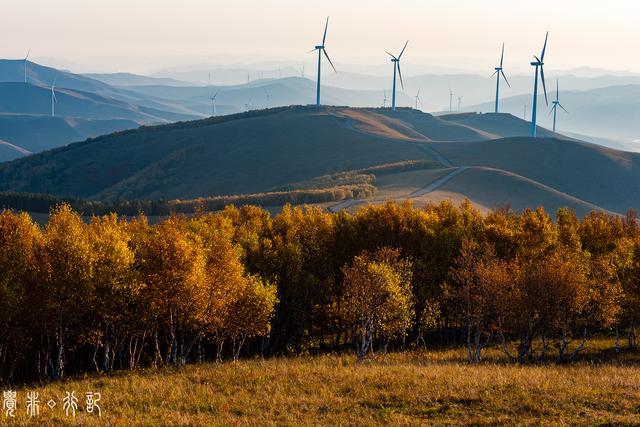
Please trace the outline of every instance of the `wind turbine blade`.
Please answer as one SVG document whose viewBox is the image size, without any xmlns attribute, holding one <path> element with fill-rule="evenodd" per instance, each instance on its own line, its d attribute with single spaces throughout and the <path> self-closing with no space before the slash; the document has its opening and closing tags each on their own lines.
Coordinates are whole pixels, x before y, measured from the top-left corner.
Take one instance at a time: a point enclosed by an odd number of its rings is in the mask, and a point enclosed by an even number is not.
<svg viewBox="0 0 640 427">
<path fill-rule="evenodd" d="M 502 68 L 503 64 L 504 55 L 504 51 L 505 47 L 503 42 L 502 48 L 502 52 L 500 62 L 500 68 Z"/>
<path fill-rule="evenodd" d="M 325 49 L 322 49 L 323 52 L 330 64 L 336 73 L 337 73 L 337 71 L 330 58 L 327 53 Z"/>
<path fill-rule="evenodd" d="M 554 104 L 552 108 L 550 110 L 548 115 L 551 116 L 551 114 L 555 111 L 557 104 Z"/>
<path fill-rule="evenodd" d="M 313 49 L 307 52 L 308 54 L 316 51 L 318 49 L 316 48 Z"/>
<path fill-rule="evenodd" d="M 549 32 L 547 31 L 545 38 L 545 40 L 543 48 L 541 55 L 541 61 L 539 62 L 543 62 L 547 45 L 548 38 Z"/>
<path fill-rule="evenodd" d="M 540 66 L 540 71 L 542 84 L 545 97 L 545 102 L 547 106 L 548 104 L 548 99 L 547 95 L 546 86 L 544 75 L 544 71 L 543 66 Z"/>
<path fill-rule="evenodd" d="M 404 46 L 397 59 L 399 60 L 403 54 L 408 44 L 409 40 L 408 39 Z"/>
<path fill-rule="evenodd" d="M 327 17 L 325 27 L 323 39 L 322 41 L 322 45 L 324 46 L 327 34 L 328 25 L 329 17 Z"/>
<path fill-rule="evenodd" d="M 570 113 L 562 106 L 562 105 L 558 103 L 559 104 L 555 104 L 557 105 L 568 114 Z"/>
<path fill-rule="evenodd" d="M 386 53 L 394 59 L 399 59 L 394 56 L 394 55 L 387 51 L 385 51 Z"/>
<path fill-rule="evenodd" d="M 510 89 L 511 87 L 506 77 L 506 76 L 502 70 L 501 69 L 501 73 L 503 77 L 503 78 L 508 86 Z"/>
<path fill-rule="evenodd" d="M 400 65 L 400 61 L 398 61 L 397 64 L 398 72 L 401 84 L 402 89 L 404 90 L 403 80 L 402 77 Z"/>
<path fill-rule="evenodd" d="M 498 70 L 494 71 L 494 73 L 489 77 L 492 77 L 496 75 L 499 71 Z"/>
</svg>

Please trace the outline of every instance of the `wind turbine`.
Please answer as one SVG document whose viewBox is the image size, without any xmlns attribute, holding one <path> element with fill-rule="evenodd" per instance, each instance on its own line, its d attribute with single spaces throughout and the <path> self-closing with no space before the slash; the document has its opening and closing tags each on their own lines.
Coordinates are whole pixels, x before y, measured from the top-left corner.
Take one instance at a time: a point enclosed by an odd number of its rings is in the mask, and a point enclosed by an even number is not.
<svg viewBox="0 0 640 427">
<path fill-rule="evenodd" d="M 450 112 L 454 111 L 452 109 L 452 102 L 454 94 L 452 90 L 450 89 L 449 88 L 450 102 L 449 110 Z"/>
<path fill-rule="evenodd" d="M 320 103 L 321 95 L 320 97 L 321 89 L 321 70 L 322 56 L 323 52 L 329 63 L 334 70 L 334 72 L 337 72 L 331 60 L 326 51 L 325 46 L 326 39 L 328 26 L 329 17 L 327 17 L 322 42 L 321 44 L 314 47 L 315 48 L 309 52 L 316 50 L 318 51 L 318 60 L 317 83 L 317 87 L 316 106 L 320 109 Z"/>
<path fill-rule="evenodd" d="M 393 83 L 392 92 L 392 111 L 396 111 L 396 74 L 400 75 L 399 76 L 401 85 L 404 91 L 403 79 L 402 78 L 400 64 L 401 57 L 403 54 L 407 46 L 409 41 L 407 40 L 401 52 L 397 57 L 388 52 L 385 52 L 392 57 L 391 61 L 394 65 Z"/>
<path fill-rule="evenodd" d="M 263 88 L 266 96 L 266 108 L 269 108 L 270 95 L 266 88 Z"/>
<path fill-rule="evenodd" d="M 415 97 L 415 108 L 417 111 L 420 101 L 421 101 L 419 96 L 420 94 L 420 89 L 419 89 Z"/>
<path fill-rule="evenodd" d="M 216 109 L 216 99 L 218 95 L 219 92 L 216 92 L 210 99 L 212 103 L 212 116 L 214 116 L 217 114 Z"/>
<path fill-rule="evenodd" d="M 387 98 L 386 91 L 385 89 L 384 93 L 383 106 L 383 108 L 386 108 L 386 104 L 388 100 Z"/>
<path fill-rule="evenodd" d="M 537 132 L 536 124 L 537 114 L 537 106 L 538 84 L 538 77 L 539 73 L 542 82 L 545 98 L 545 102 L 548 106 L 548 101 L 547 97 L 546 86 L 543 67 L 544 63 L 544 57 L 546 49 L 548 37 L 548 31 L 547 31 L 543 48 L 540 57 L 534 56 L 536 61 L 531 62 L 531 66 L 535 66 L 535 71 L 534 88 L 532 108 L 532 121 L 531 136 L 536 138 Z"/>
<path fill-rule="evenodd" d="M 250 104 L 252 99 L 251 97 L 247 103 L 245 103 L 245 111 L 248 112 L 249 110 Z"/>
<path fill-rule="evenodd" d="M 27 61 L 30 53 L 30 49 L 29 49 L 23 61 L 24 61 L 24 83 L 27 83 Z"/>
<path fill-rule="evenodd" d="M 463 98 L 464 97 L 460 96 L 458 98 L 458 107 L 457 111 L 460 112 L 461 108 L 461 103 Z"/>
<path fill-rule="evenodd" d="M 500 78 L 501 74 L 504 79 L 506 84 L 510 87 L 510 85 L 503 71 L 504 49 L 504 42 L 502 48 L 502 52 L 499 66 L 495 67 L 495 71 L 493 75 L 496 75 L 496 90 L 495 109 L 495 113 L 499 113 L 499 98 Z"/>
<path fill-rule="evenodd" d="M 569 112 L 560 104 L 559 99 L 559 83 L 557 80 L 556 99 L 552 102 L 553 106 L 551 109 L 550 114 L 553 113 L 553 132 L 556 133 L 556 124 L 557 108 L 559 107 L 567 113 Z"/>
<path fill-rule="evenodd" d="M 57 79 L 57 75 L 56 78 L 55 77 L 51 87 L 51 116 L 54 117 L 55 117 L 55 103 L 57 103 L 57 99 L 55 95 L 55 83 Z"/>
</svg>

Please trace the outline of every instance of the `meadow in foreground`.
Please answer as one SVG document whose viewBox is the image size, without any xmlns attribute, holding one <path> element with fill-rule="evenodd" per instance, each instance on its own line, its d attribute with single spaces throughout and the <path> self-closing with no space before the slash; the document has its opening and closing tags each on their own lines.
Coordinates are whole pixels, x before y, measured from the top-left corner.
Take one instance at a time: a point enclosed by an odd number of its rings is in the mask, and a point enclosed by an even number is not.
<svg viewBox="0 0 640 427">
<path fill-rule="evenodd" d="M 179 368 L 152 369 L 118 373 L 112 376 L 91 376 L 66 380 L 35 389 L 42 398 L 62 397 L 66 391 L 75 390 L 82 395 L 88 390 L 100 391 L 102 395 L 102 418 L 84 412 L 82 398 L 75 419 L 65 417 L 62 405 L 53 410 L 42 408 L 38 423 L 98 425 L 312 425 L 503 424 L 554 425 L 640 424 L 640 367 L 637 353 L 615 355 L 609 350 L 611 341 L 594 341 L 579 362 L 568 365 L 516 365 L 505 363 L 498 350 L 489 349 L 485 363 L 473 365 L 465 362 L 465 353 L 461 350 L 395 353 L 360 363 L 352 356 L 316 356 L 195 365 Z M 30 425 L 23 406 L 18 411 L 15 425 Z M 25 395 L 30 388 L 18 389 L 19 395 Z"/>
</svg>

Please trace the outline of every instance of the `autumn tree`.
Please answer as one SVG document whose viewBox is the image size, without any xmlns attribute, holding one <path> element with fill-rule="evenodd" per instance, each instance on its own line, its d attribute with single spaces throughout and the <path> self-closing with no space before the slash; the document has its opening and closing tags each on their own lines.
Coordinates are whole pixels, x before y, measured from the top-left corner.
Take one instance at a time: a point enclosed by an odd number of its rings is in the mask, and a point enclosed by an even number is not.
<svg viewBox="0 0 640 427">
<path fill-rule="evenodd" d="M 207 293 L 206 260 L 201 238 L 187 229 L 186 219 L 178 217 L 171 217 L 155 226 L 149 233 L 140 233 L 138 269 L 140 280 L 144 281 L 143 296 L 148 302 L 157 335 L 159 330 L 165 331 L 166 343 L 165 363 L 182 364 L 186 362 L 191 331 L 198 323 L 200 314 L 206 310 Z M 160 346 L 156 345 L 156 360 L 161 361 Z"/>
<path fill-rule="evenodd" d="M 33 286 L 34 270 L 37 261 L 35 251 L 41 237 L 40 231 L 27 214 L 5 210 L 0 213 L 0 382 L 12 379 L 15 369 L 34 343 L 32 342 L 37 335 L 37 317 L 31 308 L 31 303 L 35 295 Z"/>
<path fill-rule="evenodd" d="M 238 360 L 241 351 L 247 339 L 257 337 L 266 337 L 270 332 L 272 319 L 277 301 L 277 290 L 275 286 L 255 276 L 248 276 L 239 292 L 239 297 L 229 306 L 229 314 L 225 320 L 224 333 L 232 342 L 232 352 L 234 360 Z"/>
<path fill-rule="evenodd" d="M 90 316 L 91 330 L 87 333 L 86 340 L 94 346 L 93 362 L 95 367 L 110 372 L 116 359 L 115 353 L 124 346 L 128 347 L 128 367 L 135 367 L 143 349 L 146 333 L 141 325 L 143 305 L 140 300 L 140 282 L 134 273 L 134 252 L 131 246 L 131 237 L 127 225 L 118 219 L 116 214 L 106 216 L 92 218 L 89 228 L 91 249 L 94 257 L 92 280 L 93 290 L 89 303 L 91 307 L 101 307 Z M 102 349 L 102 359 L 99 365 L 96 358 L 98 349 Z"/>
<path fill-rule="evenodd" d="M 411 291 L 411 266 L 410 262 L 400 259 L 398 249 L 382 248 L 372 254 L 366 252 L 356 257 L 352 263 L 343 268 L 343 293 L 337 304 L 338 314 L 345 324 L 354 329 L 356 334 L 357 357 L 362 361 L 369 351 L 373 351 L 372 347 L 375 335 L 379 334 L 386 341 L 399 336 L 403 336 L 411 325 L 414 313 Z"/>
<path fill-rule="evenodd" d="M 87 329 L 85 321 L 91 308 L 88 304 L 93 291 L 92 277 L 95 258 L 89 233 L 79 214 L 72 211 L 68 205 L 62 205 L 52 210 L 41 241 L 37 248 L 37 289 L 34 294 L 39 297 L 33 301 L 41 313 L 42 328 L 45 334 L 45 342 L 44 371 L 49 364 L 53 367 L 53 378 L 63 377 L 65 370 L 65 352 L 69 334 L 78 335 Z"/>
<path fill-rule="evenodd" d="M 468 241 L 463 241 L 459 257 L 455 260 L 448 280 L 444 285 L 443 293 L 450 313 L 464 329 L 465 333 L 468 358 L 470 362 L 480 362 L 482 349 L 486 347 L 496 332 L 500 318 L 500 292 L 511 285 L 512 275 L 507 263 L 497 258 L 491 245 Z"/>
</svg>

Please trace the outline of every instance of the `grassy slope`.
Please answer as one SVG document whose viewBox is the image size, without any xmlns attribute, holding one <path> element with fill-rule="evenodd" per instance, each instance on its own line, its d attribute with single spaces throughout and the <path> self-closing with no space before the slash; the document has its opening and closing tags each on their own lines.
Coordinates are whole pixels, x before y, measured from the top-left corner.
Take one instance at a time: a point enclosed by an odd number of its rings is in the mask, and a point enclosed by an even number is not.
<svg viewBox="0 0 640 427">
<path fill-rule="evenodd" d="M 507 137 L 526 136 L 530 135 L 531 127 L 531 122 L 526 121 L 507 113 L 498 113 L 500 114 L 490 113 L 481 114 L 473 113 L 459 113 L 440 116 L 438 118 L 445 121 L 464 125 L 496 135 L 500 137 Z M 538 126 L 538 136 L 548 138 L 556 136 L 552 132 Z"/>
<path fill-rule="evenodd" d="M 370 136 L 354 130 L 329 110 L 295 109 L 271 114 L 251 116 L 210 125 L 202 121 L 198 126 L 181 129 L 163 128 L 111 136 L 45 153 L 20 161 L 0 166 L 0 185 L 3 189 L 88 197 L 98 195 L 106 199 L 118 197 L 139 197 L 191 198 L 197 196 L 262 192 L 274 187 L 322 175 L 404 160 L 430 158 L 415 143 Z"/>
<path fill-rule="evenodd" d="M 598 206 L 588 203 L 569 195 L 544 186 L 535 181 L 530 180 L 524 177 L 500 170 L 476 167 L 467 170 L 446 183 L 435 192 L 418 198 L 419 201 L 439 201 L 442 193 L 446 193 L 446 198 L 457 199 L 451 194 L 459 194 L 459 199 L 465 197 L 484 210 L 489 210 L 508 204 L 516 211 L 542 206 L 549 212 L 553 213 L 562 207 L 569 207 L 581 217 L 591 211 L 600 209 Z"/>
<path fill-rule="evenodd" d="M 485 166 L 515 173 L 608 210 L 622 213 L 633 206 L 637 208 L 640 197 L 640 154 L 617 151 L 586 143 L 553 139 L 508 138 L 499 140 L 470 143 L 435 143 L 435 147 L 450 160 L 457 165 L 475 166 Z"/>
<path fill-rule="evenodd" d="M 577 424 L 581 425 L 637 423 L 640 394 L 640 371 L 636 355 L 624 355 L 615 360 L 593 364 L 600 356 L 587 356 L 584 361 L 569 366 L 547 365 L 517 366 L 505 363 L 495 351 L 487 353 L 488 362 L 478 365 L 465 364 L 463 350 L 392 354 L 358 366 L 350 356 L 327 356 L 284 359 L 242 361 L 238 363 L 208 364 L 177 369 L 148 370 L 105 376 L 91 376 L 35 388 L 43 399 L 64 396 L 65 391 L 74 390 L 82 396 L 87 391 L 102 391 L 103 423 L 115 425 L 229 425 L 236 424 L 267 425 L 366 425 L 450 424 L 464 425 L 517 423 L 531 425 Z M 41 422 L 61 423 L 66 420 L 59 407 L 52 412 L 41 408 Z M 81 424 L 99 425 L 97 417 L 80 412 L 75 420 Z M 25 412 L 20 409 L 18 422 L 26 424 Z M 27 393 L 25 388 L 19 390 L 20 395 Z M 7 421 L 0 416 L 0 424 Z"/>
<path fill-rule="evenodd" d="M 444 194 L 459 197 L 467 196 L 481 206 L 488 208 L 510 202 L 516 208 L 546 204 L 552 210 L 559 206 L 569 206 L 581 213 L 599 207 L 621 213 L 634 206 L 640 194 L 640 174 L 637 155 L 573 141 L 519 137 L 490 140 L 505 134 L 519 133 L 524 122 L 506 114 L 457 115 L 440 118 L 410 109 L 400 109 L 395 113 L 381 109 L 358 109 L 327 107 L 319 111 L 309 107 L 293 107 L 259 111 L 109 135 L 0 166 L 0 191 L 19 191 L 110 200 L 121 199 L 189 199 L 202 196 L 260 193 L 324 175 L 403 160 L 433 159 L 432 146 L 454 165 L 486 167 L 505 171 L 485 172 L 474 182 L 469 181 L 470 171 L 449 182 L 449 187 L 419 198 L 426 201 L 441 198 Z M 394 195 L 380 195 L 384 198 L 402 196 L 402 175 L 396 187 L 386 177 L 385 184 L 394 188 Z M 432 182 L 424 175 L 424 183 L 414 182 L 406 188 L 406 196 Z"/>
</svg>

